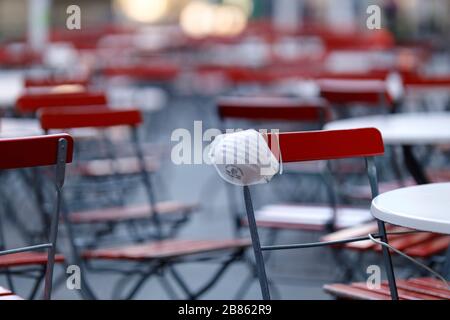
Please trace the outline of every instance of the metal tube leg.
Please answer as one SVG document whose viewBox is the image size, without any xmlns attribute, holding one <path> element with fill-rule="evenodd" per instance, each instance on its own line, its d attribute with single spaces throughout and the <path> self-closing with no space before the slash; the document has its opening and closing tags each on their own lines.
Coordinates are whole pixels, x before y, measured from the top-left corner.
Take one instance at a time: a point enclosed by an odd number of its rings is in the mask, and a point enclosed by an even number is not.
<svg viewBox="0 0 450 320">
<path fill-rule="evenodd" d="M 46 267 L 45 278 L 44 299 L 48 301 L 51 297 L 53 275 L 55 260 L 57 236 L 58 234 L 58 227 L 60 218 L 60 214 L 62 203 L 62 188 L 64 184 L 65 172 L 66 159 L 67 151 L 67 140 L 61 138 L 58 142 L 58 147 L 56 169 L 55 181 L 56 191 L 56 206 L 54 210 L 53 216 L 51 220 L 49 241 L 50 239 L 51 246 L 48 250 L 48 258 Z"/>
<path fill-rule="evenodd" d="M 129 300 L 133 299 L 135 295 L 139 292 L 143 285 L 146 283 L 150 276 L 151 276 L 158 272 L 158 271 L 161 267 L 161 264 L 157 264 L 150 269 L 146 272 L 142 274 L 136 283 L 125 297 L 124 300 Z"/>
<path fill-rule="evenodd" d="M 257 272 L 261 288 L 262 296 L 264 300 L 270 300 L 270 295 L 269 286 L 265 269 L 264 263 L 264 259 L 262 253 L 258 232 L 252 204 L 250 191 L 248 186 L 244 186 L 243 189 L 246 208 L 249 226 L 252 242 L 252 246 L 254 251 L 256 263 Z"/>
<path fill-rule="evenodd" d="M 384 246 L 382 246 L 382 250 L 383 258 L 386 270 L 388 281 L 389 286 L 392 300 L 399 300 L 394 271 L 391 256 L 388 248 Z M 387 239 L 385 225 L 383 221 L 377 220 L 379 232 L 381 237 L 380 238 L 383 242 L 387 243 Z"/>
<path fill-rule="evenodd" d="M 160 275 L 158 275 L 157 279 L 158 279 L 162 287 L 166 292 L 168 296 L 171 300 L 180 300 L 180 299 L 176 293 L 174 288 L 172 286 L 168 279 L 166 278 L 164 274 Z"/>
<path fill-rule="evenodd" d="M 443 271 L 444 277 L 448 280 L 450 280 L 450 245 L 447 249 L 444 266 L 443 267 Z"/>
<path fill-rule="evenodd" d="M 230 259 L 229 259 L 222 263 L 222 264 L 216 272 L 208 282 L 194 293 L 193 294 L 193 299 L 197 299 L 215 285 L 228 268 L 228 267 L 243 255 L 243 251 L 235 253 Z"/>
<path fill-rule="evenodd" d="M 45 273 L 44 272 L 41 276 L 40 274 L 38 278 L 37 278 L 35 283 L 31 291 L 28 299 L 31 300 L 33 300 L 35 297 L 41 284 L 43 279 L 45 275 Z"/>
<path fill-rule="evenodd" d="M 398 294 L 392 262 L 389 250 L 386 246 L 382 246 L 382 252 L 388 280 L 392 300 L 398 300 Z M 372 193 L 372 199 L 379 195 L 377 176 L 377 172 L 374 157 L 369 157 L 371 158 L 366 158 L 367 171 Z M 377 220 L 379 235 L 380 233 L 380 240 L 388 244 L 385 225 L 383 221 Z"/>
<path fill-rule="evenodd" d="M 424 171 L 424 170 L 417 159 L 414 155 L 413 153 L 412 146 L 408 145 L 406 145 L 402 147 L 404 156 L 405 164 L 407 168 L 413 177 L 417 184 L 424 184 L 429 183 L 429 180 Z"/>
<path fill-rule="evenodd" d="M 60 195 L 61 191 L 58 187 L 57 193 L 58 192 L 56 208 L 51 224 L 51 230 L 50 241 L 52 245 L 48 250 L 48 258 L 46 268 L 45 276 L 45 280 L 44 299 L 47 300 L 51 299 L 52 284 L 54 264 L 55 262 L 56 246 L 57 232 L 59 219 L 59 215 L 61 204 L 61 199 Z"/>
</svg>

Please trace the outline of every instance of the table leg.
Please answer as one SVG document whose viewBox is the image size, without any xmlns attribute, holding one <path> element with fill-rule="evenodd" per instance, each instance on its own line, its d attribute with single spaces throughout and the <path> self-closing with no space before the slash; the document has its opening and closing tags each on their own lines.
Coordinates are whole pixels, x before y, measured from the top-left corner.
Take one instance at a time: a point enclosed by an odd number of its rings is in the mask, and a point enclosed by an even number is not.
<svg viewBox="0 0 450 320">
<path fill-rule="evenodd" d="M 444 266 L 443 272 L 443 276 L 448 280 L 450 280 L 450 245 L 447 249 Z"/>
<path fill-rule="evenodd" d="M 411 174 L 414 179 L 417 183 L 418 184 L 425 184 L 429 183 L 429 180 L 424 171 L 424 170 L 417 159 L 416 158 L 413 153 L 412 146 L 410 145 L 404 145 L 402 147 L 405 163 L 408 170 Z"/>
</svg>

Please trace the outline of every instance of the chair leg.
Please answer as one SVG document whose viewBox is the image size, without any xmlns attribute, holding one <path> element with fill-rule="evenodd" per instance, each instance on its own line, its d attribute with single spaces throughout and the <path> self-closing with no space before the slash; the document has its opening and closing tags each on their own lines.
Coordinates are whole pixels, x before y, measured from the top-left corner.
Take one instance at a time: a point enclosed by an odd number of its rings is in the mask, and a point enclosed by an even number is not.
<svg viewBox="0 0 450 320">
<path fill-rule="evenodd" d="M 445 258 L 445 262 L 443 268 L 443 273 L 444 277 L 448 280 L 450 280 L 450 245 L 447 249 L 446 255 Z"/>
<path fill-rule="evenodd" d="M 215 285 L 225 272 L 231 264 L 240 259 L 242 259 L 243 255 L 244 255 L 244 251 L 239 250 L 239 251 L 232 255 L 230 258 L 223 262 L 221 266 L 216 271 L 212 277 L 208 282 L 195 292 L 193 294 L 193 299 L 197 299 Z"/>
<path fill-rule="evenodd" d="M 162 275 L 157 275 L 157 278 L 160 283 L 161 286 L 167 294 L 170 299 L 173 300 L 180 300 L 180 299 L 176 293 L 175 289 L 173 287 L 169 281 L 166 277 L 165 274 L 160 274 Z"/>
<path fill-rule="evenodd" d="M 41 275 L 39 275 L 28 297 L 28 300 L 32 300 L 34 299 L 43 280 L 45 276 L 45 272 L 43 271 Z"/>
<path fill-rule="evenodd" d="M 56 246 L 58 231 L 58 227 L 60 215 L 61 205 L 61 188 L 57 187 L 57 194 L 56 207 L 51 222 L 50 231 L 50 235 L 49 239 L 52 246 L 48 249 L 48 257 L 45 274 L 44 300 L 48 300 L 51 299 L 52 286 L 54 266 L 55 264 Z"/>
<path fill-rule="evenodd" d="M 124 300 L 129 300 L 133 299 L 135 295 L 139 292 L 142 287 L 151 276 L 156 274 L 161 267 L 162 266 L 158 264 L 150 269 L 149 271 L 141 275 L 141 276 L 136 283 L 129 292 L 124 298 Z"/>
<path fill-rule="evenodd" d="M 382 251 L 384 263 L 386 270 L 390 292 L 392 300 L 399 300 L 394 271 L 391 256 L 388 248 L 382 245 Z M 378 226 L 378 230 L 381 237 L 381 242 L 388 243 L 386 232 L 385 225 L 383 221 L 378 220 L 377 222 Z"/>
<path fill-rule="evenodd" d="M 195 299 L 194 298 L 194 294 L 190 289 L 177 271 L 174 267 L 173 265 L 169 264 L 167 267 L 170 273 L 177 284 L 179 286 L 186 296 L 186 299 L 191 300 Z"/>
<path fill-rule="evenodd" d="M 4 273 L 6 278 L 7 283 L 9 290 L 15 292 L 15 288 L 14 284 L 13 277 L 9 268 L 7 268 Z"/>
<path fill-rule="evenodd" d="M 250 291 L 252 283 L 258 279 L 257 269 L 255 263 L 246 258 L 244 262 L 248 265 L 249 269 L 249 274 L 242 283 L 238 290 L 233 299 L 236 300 L 242 300 L 249 291 Z M 281 296 L 280 292 L 271 279 L 268 279 L 268 283 L 271 290 L 271 296 L 275 297 L 275 299 L 279 299 Z"/>
<path fill-rule="evenodd" d="M 264 300 L 270 300 L 270 294 L 268 281 L 264 264 L 264 258 L 262 252 L 255 218 L 252 204 L 250 191 L 248 186 L 244 186 L 244 196 L 247 214 L 250 232 L 251 233 L 252 245 L 254 251 L 258 276 L 261 288 L 262 296 Z"/>
</svg>

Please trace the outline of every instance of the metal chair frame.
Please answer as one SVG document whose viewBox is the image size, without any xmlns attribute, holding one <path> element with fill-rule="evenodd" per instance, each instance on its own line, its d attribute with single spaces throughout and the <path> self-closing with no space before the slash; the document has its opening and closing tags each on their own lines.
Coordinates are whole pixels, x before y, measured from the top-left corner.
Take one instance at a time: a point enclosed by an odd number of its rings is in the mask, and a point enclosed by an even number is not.
<svg viewBox="0 0 450 320">
<path fill-rule="evenodd" d="M 45 275 L 44 299 L 50 299 L 52 291 L 53 273 L 55 261 L 56 247 L 58 231 L 58 225 L 60 216 L 62 200 L 62 190 L 65 178 L 65 171 L 66 163 L 72 162 L 73 140 L 68 134 L 60 134 L 56 135 L 0 140 L 0 150 L 4 151 L 0 160 L 0 169 L 13 169 L 51 165 L 55 165 L 55 178 L 54 183 L 56 191 L 56 198 L 54 211 L 52 215 L 49 231 L 49 241 L 44 243 L 0 251 L 0 255 L 12 254 L 46 249 L 48 254 Z M 42 153 L 49 152 L 54 145 L 55 158 L 51 155 L 33 154 L 32 150 Z M 37 290 L 38 283 L 33 290 Z"/>
<path fill-rule="evenodd" d="M 152 276 L 158 276 L 159 280 L 170 297 L 174 297 L 174 291 L 164 277 L 167 271 L 171 274 L 174 280 L 188 299 L 195 299 L 201 296 L 216 283 L 232 263 L 239 260 L 244 254 L 246 248 L 240 248 L 232 249 L 228 257 L 220 255 L 219 266 L 213 274 L 202 287 L 193 292 L 173 265 L 188 262 L 214 261 L 218 259 L 213 254 L 202 254 L 198 257 L 189 256 L 175 259 L 167 259 L 163 258 L 141 261 L 131 268 L 124 269 L 123 266 L 111 267 L 93 266 L 80 257 L 80 249 L 75 242 L 75 236 L 74 227 L 70 220 L 67 208 L 63 208 L 62 215 L 67 228 L 68 236 L 74 260 L 82 269 L 82 296 L 94 300 L 96 296 L 84 277 L 84 267 L 95 272 L 113 272 L 123 274 L 125 282 L 129 282 L 129 275 L 139 275 L 138 279 L 124 298 L 131 299 L 136 295 L 146 281 Z M 145 168 L 145 159 L 139 143 L 137 127 L 141 122 L 140 112 L 134 109 L 121 111 L 102 108 L 97 109 L 98 115 L 95 110 L 85 111 L 81 108 L 77 110 L 73 108 L 69 108 L 66 114 L 64 109 L 48 109 L 41 110 L 41 124 L 45 130 L 74 128 L 79 127 L 109 127 L 119 125 L 127 125 L 131 130 L 131 137 L 135 152 L 140 164 L 142 181 L 144 185 L 148 202 L 153 209 L 156 200 L 150 174 Z M 149 220 L 156 228 L 156 234 L 154 238 L 156 241 L 166 239 L 171 236 L 170 232 L 164 232 L 160 215 L 155 209 Z M 123 283 L 118 281 L 112 297 L 117 297 Z"/>
<path fill-rule="evenodd" d="M 317 160 L 329 160 L 345 158 L 364 157 L 366 161 L 367 173 L 373 198 L 378 195 L 378 186 L 376 166 L 374 156 L 383 155 L 384 149 L 381 134 L 375 128 L 366 128 L 362 129 L 307 132 L 279 133 L 280 147 L 284 162 L 293 162 Z M 352 238 L 338 241 L 263 246 L 260 241 L 249 186 L 243 186 L 243 193 L 248 221 L 252 240 L 252 244 L 257 266 L 257 271 L 263 299 L 270 300 L 269 286 L 264 263 L 263 252 L 268 251 L 307 248 L 341 244 L 351 242 L 369 240 L 368 236 Z M 388 249 L 383 246 L 382 253 L 388 279 L 391 296 L 393 300 L 397 300 L 398 296 L 391 256 Z M 387 236 L 384 222 L 377 219 L 378 233 L 373 236 L 387 243 Z M 302 149 L 315 145 L 313 152 L 305 151 L 293 151 L 298 145 Z M 333 144 L 322 150 L 320 142 Z M 353 143 L 357 144 L 353 147 L 347 145 Z M 300 145 L 306 141 L 307 145 Z"/>
</svg>

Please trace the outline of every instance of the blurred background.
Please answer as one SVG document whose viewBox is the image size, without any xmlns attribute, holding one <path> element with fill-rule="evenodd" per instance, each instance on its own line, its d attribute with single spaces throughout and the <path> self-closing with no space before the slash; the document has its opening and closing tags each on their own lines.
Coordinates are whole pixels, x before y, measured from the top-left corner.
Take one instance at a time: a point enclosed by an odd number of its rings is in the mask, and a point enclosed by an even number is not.
<svg viewBox="0 0 450 320">
<path fill-rule="evenodd" d="M 106 24 L 115 24 L 127 26 L 164 25 L 179 26 L 186 34 L 200 37 L 203 32 L 219 36 L 225 34 L 231 36 L 241 33 L 246 26 L 258 21 L 264 21 L 282 29 L 294 29 L 310 25 L 332 26 L 339 25 L 340 29 L 346 27 L 365 27 L 366 17 L 366 8 L 371 4 L 378 4 L 384 11 L 383 27 L 387 27 L 399 39 L 411 40 L 419 37 L 448 36 L 448 25 L 449 3 L 445 0 L 432 0 L 425 2 L 418 0 L 364 0 L 360 1 L 346 0 L 338 4 L 332 0 L 306 0 L 280 1 L 262 0 L 258 1 L 246 0 L 200 1 L 178 0 L 141 1 L 137 0 L 125 0 L 69 1 L 62 0 L 58 1 L 39 1 L 40 6 L 49 6 L 45 11 L 46 23 L 52 29 L 65 28 L 67 15 L 66 10 L 69 5 L 76 4 L 82 9 L 82 28 L 88 28 L 102 26 Z M 0 5 L 0 38 L 4 41 L 23 38 L 26 33 L 29 0 L 1 0 Z M 212 14 L 212 8 L 219 9 L 217 13 L 220 17 L 214 27 L 212 22 L 207 20 L 207 16 Z"/>
<path fill-rule="evenodd" d="M 178 231 L 172 237 L 218 239 L 247 234 L 246 224 L 239 223 L 243 210 L 240 192 L 230 198 L 224 183 L 212 167 L 202 164 L 178 165 L 172 161 L 171 153 L 178 140 L 172 135 L 176 129 L 185 129 L 194 137 L 194 121 L 202 121 L 202 129 L 265 126 L 254 122 L 228 123 L 218 115 L 217 103 L 223 96 L 256 97 L 262 99 L 283 98 L 273 103 L 301 104 L 311 101 L 333 107 L 342 103 L 325 94 L 323 79 L 370 81 L 367 85 L 394 82 L 389 98 L 375 101 L 377 108 L 366 108 L 372 101 L 349 101 L 358 106 L 352 110 L 332 109 L 333 118 L 338 119 L 369 114 L 386 114 L 392 107 L 397 112 L 450 110 L 448 82 L 450 71 L 450 0 L 103 0 L 0 0 L 0 115 L 0 131 L 41 133 L 38 108 L 42 106 L 43 96 L 26 105 L 29 95 L 79 92 L 101 94 L 101 101 L 112 108 L 137 108 L 143 115 L 143 124 L 139 129 L 139 135 L 148 156 L 157 162 L 157 170 L 153 167 L 157 198 L 177 200 L 200 205 L 194 214 L 167 223 Z M 321 286 L 331 282 L 364 280 L 366 266 L 380 262 L 379 252 L 349 248 L 343 262 L 336 257 L 333 247 L 273 253 L 267 263 L 277 299 L 331 299 Z M 88 170 L 69 171 L 66 194 L 70 211 L 91 210 L 110 205 L 120 195 L 122 204 L 143 203 L 147 197 L 127 174 L 110 174 L 100 162 Z M 46 199 L 28 199 L 25 185 L 14 175 L 1 176 L 2 198 L 9 199 L 8 206 L 2 205 L 7 243 L 13 245 L 31 242 L 30 232 L 22 228 L 41 202 L 46 207 Z M 305 177 L 286 174 L 255 191 L 255 207 L 280 201 L 327 204 L 327 190 L 310 174 Z M 260 290 L 252 268 L 252 253 L 249 249 L 243 263 L 233 264 L 216 285 L 199 297 L 209 299 L 260 298 Z M 90 226 L 81 226 L 76 243 L 82 247 L 92 248 L 103 236 L 107 245 L 120 243 L 119 238 L 135 243 L 148 236 L 139 222 L 134 227 L 97 229 L 93 241 Z M 119 292 L 135 279 L 131 274 L 119 274 L 100 268 L 105 271 L 87 271 L 88 283 L 99 298 L 111 298 L 111 292 Z M 133 298 L 140 299 L 162 299 L 185 296 L 183 289 L 176 288 L 174 293 L 159 278 L 147 280 Z M 363 179 L 360 172 L 339 189 L 344 203 L 368 207 L 367 189 L 359 188 Z M 419 150 L 420 159 L 432 168 L 443 169 L 438 177 L 445 180 L 448 175 L 449 146 Z M 315 241 L 334 230 L 325 224 L 314 230 L 292 230 L 276 234 L 279 243 Z M 210 265 L 197 262 L 183 264 L 179 269 L 193 288 L 200 288 L 213 273 Z M 56 273 L 59 280 L 54 298 L 75 299 L 82 297 L 77 290 L 69 290 L 64 285 L 65 268 L 57 266 Z M 12 282 L 1 275 L 1 286 L 13 286 L 16 293 L 27 296 L 34 286 L 28 279 L 18 276 Z M 96 160 L 99 150 L 82 136 L 76 160 Z M 378 5 L 381 11 L 381 28 L 373 30 L 367 26 L 369 5 Z M 120 157 L 128 156 L 123 131 L 108 135 Z M 323 120 L 307 126 L 275 123 L 270 128 L 301 130 L 322 128 Z M 389 169 L 391 152 L 383 162 L 382 181 L 393 182 L 396 170 Z M 444 238 L 437 249 L 424 257 L 431 264 L 443 262 L 436 258 L 450 239 Z M 418 275 L 418 270 L 404 266 L 404 261 L 396 261 L 405 276 Z M 445 85 L 444 90 L 416 91 L 416 85 Z M 262 233 L 266 241 L 276 241 L 270 228 Z M 21 219 L 11 219 L 11 211 L 17 212 Z M 62 242 L 70 236 L 63 230 L 61 234 Z M 71 252 L 67 243 L 62 251 Z M 342 266 L 349 264 L 353 267 L 342 270 Z M 61 104 L 69 103 L 63 95 Z M 242 284 L 245 290 L 236 295 Z M 210 141 L 199 141 L 205 147 Z M 106 195 L 113 188 L 115 195 Z"/>
</svg>

